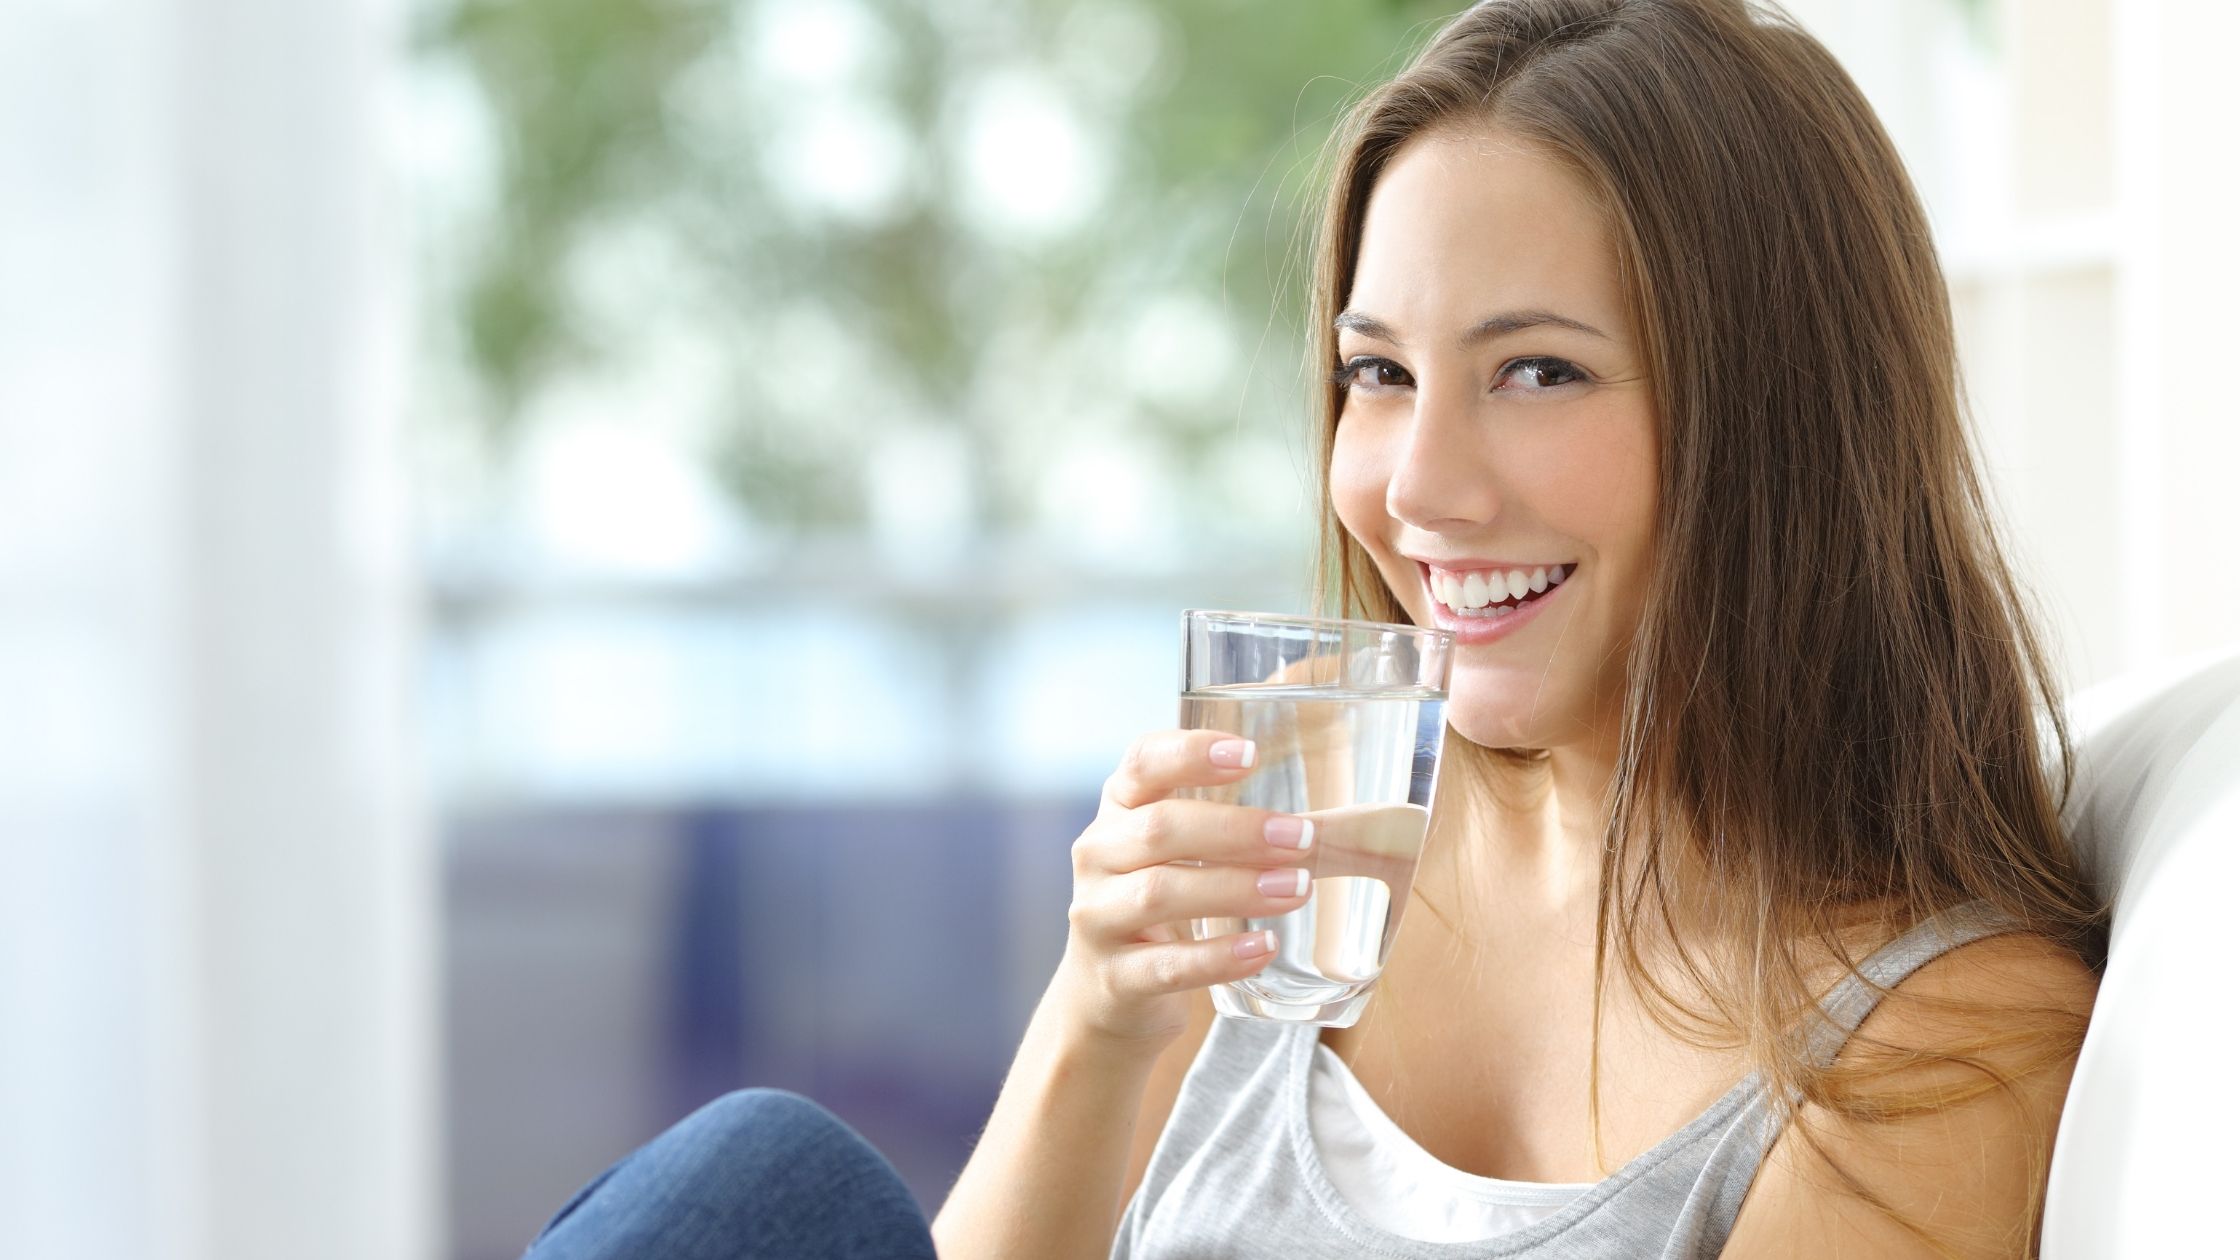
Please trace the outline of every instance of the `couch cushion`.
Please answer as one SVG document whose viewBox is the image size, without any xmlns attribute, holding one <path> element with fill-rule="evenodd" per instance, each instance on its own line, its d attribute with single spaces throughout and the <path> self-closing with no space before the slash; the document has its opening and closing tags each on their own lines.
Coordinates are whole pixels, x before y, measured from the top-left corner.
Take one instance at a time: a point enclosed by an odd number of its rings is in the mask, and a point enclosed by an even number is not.
<svg viewBox="0 0 2240 1260">
<path fill-rule="evenodd" d="M 2230 1240 L 2231 1144 L 2240 1131 L 2240 1100 L 2222 1066 L 2240 1037 L 2234 945 L 2240 887 L 2240 651 L 2220 651 L 2117 678 L 2071 699 L 2079 775 L 2065 814 L 2087 873 L 2114 905 L 2110 956 L 2056 1141 L 2041 1251 L 2046 1260 L 2197 1254 Z"/>
</svg>

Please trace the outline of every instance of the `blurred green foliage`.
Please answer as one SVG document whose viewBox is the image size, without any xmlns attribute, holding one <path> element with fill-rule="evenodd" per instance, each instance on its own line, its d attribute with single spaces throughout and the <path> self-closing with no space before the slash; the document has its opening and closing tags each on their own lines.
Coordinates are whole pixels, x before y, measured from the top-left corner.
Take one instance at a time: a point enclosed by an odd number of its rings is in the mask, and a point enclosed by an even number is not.
<svg viewBox="0 0 2240 1260">
<path fill-rule="evenodd" d="M 1124 327 L 1147 293 L 1195 290 L 1221 311 L 1257 364 L 1244 387 L 1197 398 L 1153 391 L 1127 408 L 1201 482 L 1185 497 L 1219 499 L 1222 474 L 1206 452 L 1247 414 L 1287 422 L 1300 414 L 1298 236 L 1323 142 L 1343 105 L 1425 40 L 1457 0 L 825 0 L 884 53 L 845 89 L 859 105 L 900 124 L 915 177 L 881 215 L 802 213 L 787 172 L 812 177 L 821 154 L 802 138 L 801 91 L 770 68 L 816 63 L 829 49 L 767 47 L 774 15 L 821 8 L 815 0 L 436 0 L 415 32 L 419 56 L 464 70 L 486 108 L 498 168 L 474 221 L 439 225 L 459 265 L 436 281 L 450 340 L 486 435 L 501 445 L 536 417 L 539 394 L 565 374 L 598 371 L 629 351 L 631 327 L 685 319 L 728 366 L 705 454 L 756 518 L 783 529 L 852 528 L 864 517 L 861 459 L 890 412 L 957 427 L 972 449 L 980 529 L 1012 526 L 1031 511 L 1025 477 L 1000 472 L 1022 428 L 1062 426 L 1083 396 L 1163 365 L 1118 363 Z M 1078 222 L 1056 234 L 1023 234 L 976 221 L 966 163 L 956 158 L 964 102 L 998 73 L 1032 74 L 1089 125 L 1102 194 Z M 805 382 L 814 364 L 771 360 L 768 321 L 809 298 L 855 343 L 846 362 L 874 367 L 839 382 Z M 602 241 L 637 241 L 638 290 L 619 301 L 583 279 Z M 810 402 L 787 392 L 814 384 Z"/>
<path fill-rule="evenodd" d="M 496 220 L 476 232 L 481 246 L 459 308 L 475 368 L 491 388 L 501 416 L 512 416 L 538 377 L 560 356 L 577 351 L 560 276 L 579 229 L 589 218 L 651 198 L 687 173 L 668 126 L 666 100 L 672 82 L 727 25 L 730 6 L 720 0 L 469 0 L 442 14 L 423 44 L 457 50 L 468 57 L 503 140 Z"/>
</svg>

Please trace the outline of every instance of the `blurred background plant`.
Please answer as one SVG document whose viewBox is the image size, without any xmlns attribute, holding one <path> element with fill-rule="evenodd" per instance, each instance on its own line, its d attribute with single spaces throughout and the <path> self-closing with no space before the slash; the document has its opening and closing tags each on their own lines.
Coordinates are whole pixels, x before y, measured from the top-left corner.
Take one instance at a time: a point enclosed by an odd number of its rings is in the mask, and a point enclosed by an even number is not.
<svg viewBox="0 0 2240 1260">
<path fill-rule="evenodd" d="M 1283 6 L 1119 0 L 826 0 L 788 4 L 717 0 L 472 0 L 428 12 L 418 41 L 424 65 L 459 73 L 483 107 L 495 160 L 482 200 L 437 233 L 444 262 L 427 291 L 464 412 L 496 443 L 536 424 L 571 379 L 695 356 L 694 395 L 674 400 L 679 436 L 741 511 L 774 536 L 873 529 L 898 514 L 944 538 L 1016 531 L 1078 508 L 1078 485 L 1052 475 L 1068 451 L 1103 440 L 1162 470 L 1176 536 L 1290 543 L 1298 531 L 1285 476 L 1265 476 L 1300 391 L 1294 271 L 1301 198 L 1334 109 L 1449 6 L 1404 0 L 1304 0 Z M 1121 475 L 1105 462 L 1088 479 Z"/>
</svg>

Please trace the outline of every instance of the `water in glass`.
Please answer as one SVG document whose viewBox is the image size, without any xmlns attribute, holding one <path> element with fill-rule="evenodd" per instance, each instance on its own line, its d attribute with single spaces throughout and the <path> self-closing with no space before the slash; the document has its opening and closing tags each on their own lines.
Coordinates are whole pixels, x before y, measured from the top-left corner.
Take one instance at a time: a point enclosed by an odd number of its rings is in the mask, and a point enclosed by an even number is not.
<svg viewBox="0 0 2240 1260">
<path fill-rule="evenodd" d="M 1182 726 L 1236 733 L 1255 740 L 1258 756 L 1253 773 L 1230 786 L 1186 789 L 1182 795 L 1307 816 L 1315 822 L 1315 845 L 1296 862 L 1312 872 L 1308 903 L 1286 914 L 1263 917 L 1199 919 L 1190 924 L 1194 940 L 1272 927 L 1279 947 L 1273 959 L 1256 975 L 1213 988 L 1216 1007 L 1225 1013 L 1344 1027 L 1357 1020 L 1387 960 L 1426 838 L 1444 723 L 1440 693 L 1253 685 L 1188 690 L 1182 694 Z"/>
</svg>

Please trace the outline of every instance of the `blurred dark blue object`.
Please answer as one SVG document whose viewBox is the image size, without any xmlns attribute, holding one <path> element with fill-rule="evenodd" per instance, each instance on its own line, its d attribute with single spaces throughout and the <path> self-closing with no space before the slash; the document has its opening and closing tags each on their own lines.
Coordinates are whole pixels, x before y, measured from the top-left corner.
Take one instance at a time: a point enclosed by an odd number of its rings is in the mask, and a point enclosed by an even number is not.
<svg viewBox="0 0 2240 1260">
<path fill-rule="evenodd" d="M 740 1086 L 773 1086 L 809 1096 L 858 1129 L 896 1165 L 929 1218 L 937 1211 L 989 1113 L 1016 1044 L 1063 950 L 1071 883 L 1070 844 L 1095 814 L 1096 801 L 960 800 L 889 805 L 517 810 L 457 817 L 446 828 L 447 1083 L 453 1256 L 461 1260 L 510 1260 L 583 1181 L 709 1100 Z"/>
<path fill-rule="evenodd" d="M 1443 746 L 1440 742 L 1446 704 L 1427 704 L 1419 711 L 1415 753 L 1412 761 L 1409 801 L 1429 809 L 1433 800 L 1438 759 L 1443 755 Z"/>
</svg>

